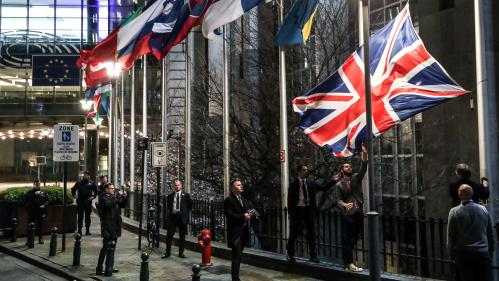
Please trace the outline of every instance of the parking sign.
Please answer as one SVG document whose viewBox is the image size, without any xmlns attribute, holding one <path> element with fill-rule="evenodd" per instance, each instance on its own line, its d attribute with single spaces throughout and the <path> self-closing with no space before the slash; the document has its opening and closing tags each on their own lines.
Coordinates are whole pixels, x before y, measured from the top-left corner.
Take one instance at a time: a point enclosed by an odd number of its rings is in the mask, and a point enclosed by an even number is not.
<svg viewBox="0 0 499 281">
<path fill-rule="evenodd" d="M 53 148 L 53 157 L 54 161 L 59 162 L 74 162 L 79 161 L 79 127 L 76 125 L 54 125 Z"/>
</svg>

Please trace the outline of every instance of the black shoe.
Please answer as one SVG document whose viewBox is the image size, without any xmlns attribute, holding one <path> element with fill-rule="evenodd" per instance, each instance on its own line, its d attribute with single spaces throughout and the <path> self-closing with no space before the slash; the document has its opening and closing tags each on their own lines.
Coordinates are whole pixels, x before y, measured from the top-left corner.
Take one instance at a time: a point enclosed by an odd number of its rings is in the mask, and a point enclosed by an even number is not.
<svg viewBox="0 0 499 281">
<path fill-rule="evenodd" d="M 118 273 L 119 271 L 119 269 L 115 268 L 113 268 L 112 273 Z"/>
<path fill-rule="evenodd" d="M 85 234 L 86 235 L 92 235 L 88 229 Z"/>
<path fill-rule="evenodd" d="M 96 269 L 96 275 L 101 276 L 103 276 L 105 274 L 103 270 L 101 269 Z"/>
<path fill-rule="evenodd" d="M 295 263 L 296 261 L 295 257 L 293 256 L 289 256 L 288 254 L 287 258 L 288 262 Z"/>
<path fill-rule="evenodd" d="M 38 242 L 38 244 L 44 244 L 44 241 L 40 239 Z"/>
<path fill-rule="evenodd" d="M 186 256 L 182 253 L 181 253 L 177 256 L 180 258 L 186 258 Z"/>
<path fill-rule="evenodd" d="M 310 260 L 311 262 L 316 263 L 320 263 L 320 260 L 316 257 L 311 257 Z"/>
<path fill-rule="evenodd" d="M 163 259 L 168 258 L 170 257 L 170 253 L 165 253 L 161 258 Z"/>
</svg>

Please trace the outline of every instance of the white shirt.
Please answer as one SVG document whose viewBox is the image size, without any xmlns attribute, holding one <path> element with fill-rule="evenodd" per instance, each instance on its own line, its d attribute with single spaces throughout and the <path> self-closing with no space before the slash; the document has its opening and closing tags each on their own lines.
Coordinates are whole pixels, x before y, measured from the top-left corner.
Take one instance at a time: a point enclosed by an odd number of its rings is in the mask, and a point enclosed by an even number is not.
<svg viewBox="0 0 499 281">
<path fill-rule="evenodd" d="M 172 209 L 173 213 L 176 213 L 180 212 L 180 208 L 181 198 L 182 194 L 181 196 L 181 191 L 177 191 L 179 192 L 175 192 L 173 200 Z M 177 199 L 177 195 L 178 197 L 179 202 L 178 203 L 179 209 L 176 209 Z"/>
</svg>

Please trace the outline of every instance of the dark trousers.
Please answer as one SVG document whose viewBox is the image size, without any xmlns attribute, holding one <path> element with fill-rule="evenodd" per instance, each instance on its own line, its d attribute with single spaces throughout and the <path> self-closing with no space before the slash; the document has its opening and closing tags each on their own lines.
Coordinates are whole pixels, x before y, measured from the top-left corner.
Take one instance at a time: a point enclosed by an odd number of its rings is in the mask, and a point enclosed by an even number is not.
<svg viewBox="0 0 499 281">
<path fill-rule="evenodd" d="M 353 249 L 356 244 L 360 234 L 363 229 L 363 221 L 364 217 L 362 212 L 358 212 L 352 215 L 342 215 L 342 255 L 345 266 L 353 262 Z"/>
<path fill-rule="evenodd" d="M 85 216 L 85 226 L 88 232 L 89 228 L 90 230 L 91 218 L 92 206 L 92 202 L 87 200 L 86 202 L 77 202 L 77 206 L 78 226 L 78 232 L 80 232 L 80 234 L 83 227 L 83 219 Z"/>
<path fill-rule="evenodd" d="M 114 265 L 114 255 L 116 247 L 117 239 L 118 238 L 104 238 L 103 241 L 102 247 L 99 254 L 96 270 L 97 268 L 97 271 L 101 271 L 104 269 L 105 273 L 109 275 L 113 273 L 112 272 Z M 105 266 L 103 269 L 103 265 L 105 261 Z"/>
<path fill-rule="evenodd" d="M 187 229 L 187 225 L 182 223 L 181 216 L 172 214 L 169 218 L 169 222 L 166 240 L 166 249 L 165 253 L 170 254 L 171 252 L 171 246 L 174 234 L 175 234 L 177 228 L 178 226 L 179 232 L 179 254 L 183 254 L 184 250 L 185 234 L 186 236 Z"/>
<path fill-rule="evenodd" d="M 42 238 L 43 219 L 43 213 L 39 211 L 35 212 L 37 213 L 29 213 L 28 224 L 32 222 L 35 223 L 36 231 L 36 235 L 38 235 L 40 241 Z"/>
<path fill-rule="evenodd" d="M 242 257 L 244 246 L 242 242 L 242 239 L 238 239 L 232 244 L 231 251 L 231 275 L 232 281 L 240 281 L 239 275 L 240 273 L 240 265 Z"/>
<path fill-rule="evenodd" d="M 455 280 L 468 281 L 487 281 L 491 280 L 491 261 L 490 257 L 488 253 L 472 252 L 459 252 L 455 254 L 455 259 L 458 278 Z"/>
<path fill-rule="evenodd" d="M 302 234 L 303 228 L 303 224 L 305 225 L 307 234 L 307 241 L 309 246 L 310 256 L 312 258 L 317 257 L 315 227 L 315 215 L 310 207 L 296 207 L 296 209 L 290 217 L 290 232 L 287 247 L 287 252 L 289 256 L 295 256 L 295 242 L 298 236 Z"/>
</svg>

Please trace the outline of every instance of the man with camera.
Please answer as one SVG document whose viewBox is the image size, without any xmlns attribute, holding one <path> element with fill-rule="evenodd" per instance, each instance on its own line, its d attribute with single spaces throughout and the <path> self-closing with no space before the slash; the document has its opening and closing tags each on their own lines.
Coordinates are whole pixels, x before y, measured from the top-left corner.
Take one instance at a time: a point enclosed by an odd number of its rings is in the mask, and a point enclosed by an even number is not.
<svg viewBox="0 0 499 281">
<path fill-rule="evenodd" d="M 231 183 L 231 191 L 229 196 L 224 201 L 224 210 L 227 221 L 227 238 L 228 246 L 232 249 L 231 258 L 231 275 L 232 281 L 240 281 L 239 276 L 241 259 L 242 257 L 244 246 L 249 243 L 250 235 L 250 222 L 251 218 L 256 216 L 256 212 L 251 202 L 242 196 L 243 186 L 240 178 L 234 178 Z"/>
<path fill-rule="evenodd" d="M 362 268 L 356 266 L 353 262 L 353 249 L 363 228 L 363 205 L 362 184 L 362 180 L 367 170 L 367 147 L 363 144 L 361 155 L 361 165 L 360 169 L 357 173 L 353 173 L 351 164 L 345 162 L 341 167 L 340 173 L 342 178 L 336 185 L 336 190 L 337 206 L 342 212 L 342 254 L 345 267 L 347 271 L 354 272 L 359 272 L 363 270 Z"/>
<path fill-rule="evenodd" d="M 101 224 L 101 236 L 103 239 L 103 245 L 100 251 L 96 269 L 96 274 L 99 275 L 112 276 L 112 272 L 118 272 L 118 270 L 113 268 L 114 266 L 114 254 L 116 247 L 117 240 L 121 235 L 121 229 L 122 221 L 120 213 L 120 208 L 124 208 L 127 203 L 127 193 L 121 189 L 116 195 L 115 192 L 115 186 L 111 183 L 104 184 L 104 192 L 99 195 L 99 200 Z M 105 260 L 105 268 L 102 267 Z"/>
<path fill-rule="evenodd" d="M 42 236 L 43 220 L 47 216 L 47 211 L 46 207 L 49 203 L 49 199 L 48 195 L 41 190 L 40 181 L 36 179 L 33 183 L 34 186 L 33 189 L 27 192 L 25 197 L 28 214 L 28 224 L 32 222 L 35 223 L 36 227 L 37 234 L 39 238 L 39 244 L 43 244 Z"/>
<path fill-rule="evenodd" d="M 76 198 L 77 205 L 78 229 L 78 233 L 82 234 L 83 218 L 85 218 L 86 235 L 91 235 L 90 231 L 92 204 L 93 199 L 97 197 L 98 193 L 97 187 L 91 180 L 90 172 L 84 170 L 82 180 L 76 183 L 71 190 L 73 197 Z"/>
</svg>

